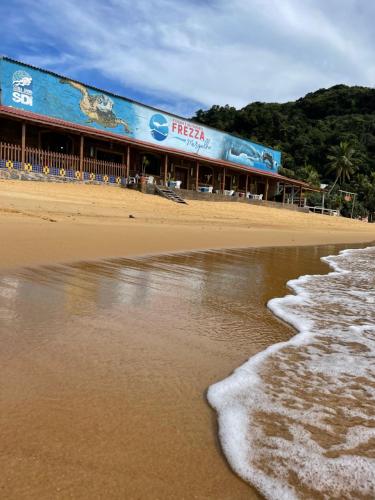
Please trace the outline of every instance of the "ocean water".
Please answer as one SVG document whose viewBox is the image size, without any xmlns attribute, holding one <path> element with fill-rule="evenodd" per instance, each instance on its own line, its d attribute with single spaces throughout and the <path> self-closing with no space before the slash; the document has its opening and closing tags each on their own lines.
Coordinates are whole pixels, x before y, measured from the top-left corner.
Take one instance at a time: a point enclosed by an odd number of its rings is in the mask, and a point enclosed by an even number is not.
<svg viewBox="0 0 375 500">
<path fill-rule="evenodd" d="M 340 254 L 322 258 L 333 270 L 327 275 L 307 275 L 287 282 L 292 294 L 268 301 L 268 308 L 281 320 L 292 325 L 298 332 L 291 340 L 275 344 L 252 357 L 229 377 L 211 386 L 208 392 L 208 400 L 218 413 L 220 442 L 231 467 L 246 481 L 254 485 L 266 498 L 278 500 L 289 499 L 375 499 L 375 246 L 364 249 L 343 250 Z"/>
</svg>

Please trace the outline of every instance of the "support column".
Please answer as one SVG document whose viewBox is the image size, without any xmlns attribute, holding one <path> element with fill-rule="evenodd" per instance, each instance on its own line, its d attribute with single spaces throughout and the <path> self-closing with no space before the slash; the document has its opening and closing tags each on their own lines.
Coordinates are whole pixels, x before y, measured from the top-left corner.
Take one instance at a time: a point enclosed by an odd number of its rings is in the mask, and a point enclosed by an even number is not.
<svg viewBox="0 0 375 500">
<path fill-rule="evenodd" d="M 265 201 L 269 200 L 268 199 L 269 183 L 268 177 L 266 180 L 265 193 Z"/>
<path fill-rule="evenodd" d="M 80 179 L 83 180 L 83 167 L 84 149 L 84 137 L 82 134 L 80 137 L 80 148 L 79 165 L 80 175 Z"/>
<path fill-rule="evenodd" d="M 21 149 L 21 160 L 22 168 L 25 162 L 25 158 L 26 140 L 26 124 L 24 121 L 22 124 Z"/>
<path fill-rule="evenodd" d="M 198 191 L 199 181 L 199 163 L 197 160 L 196 165 L 196 175 L 195 190 Z"/>
<path fill-rule="evenodd" d="M 282 204 L 285 204 L 285 183 L 283 185 L 283 193 Z"/>
<path fill-rule="evenodd" d="M 291 204 L 294 204 L 294 186 L 292 186 L 292 191 L 291 200 Z"/>
<path fill-rule="evenodd" d="M 248 187 L 248 174 L 246 174 L 246 178 L 245 189 L 245 197 L 247 197 Z"/>
<path fill-rule="evenodd" d="M 226 173 L 226 169 L 224 166 L 223 170 L 222 185 L 222 190 L 224 193 L 225 187 L 225 183 Z"/>
<path fill-rule="evenodd" d="M 302 186 L 300 187 L 299 200 L 299 207 L 303 206 L 302 205 Z"/>
<path fill-rule="evenodd" d="M 190 174 L 191 170 L 190 167 L 185 168 L 187 174 L 186 177 L 186 189 L 189 190 L 191 183 Z M 182 165 L 184 165 L 184 159 L 182 159 Z"/>
<path fill-rule="evenodd" d="M 130 170 L 130 145 L 128 145 L 127 148 L 127 152 L 126 169 L 126 176 L 127 180 L 129 178 Z"/>
<path fill-rule="evenodd" d="M 354 194 L 353 197 L 352 206 L 351 215 L 351 219 L 353 219 L 354 208 L 355 204 L 356 194 Z"/>
<path fill-rule="evenodd" d="M 166 153 L 164 163 L 164 184 L 166 187 L 167 183 L 167 178 L 168 162 L 168 156 Z"/>
</svg>

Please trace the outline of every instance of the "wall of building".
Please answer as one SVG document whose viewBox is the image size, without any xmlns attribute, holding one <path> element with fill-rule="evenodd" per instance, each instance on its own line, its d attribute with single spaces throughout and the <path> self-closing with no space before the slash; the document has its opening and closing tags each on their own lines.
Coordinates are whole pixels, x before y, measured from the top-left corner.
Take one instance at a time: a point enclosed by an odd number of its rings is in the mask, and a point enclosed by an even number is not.
<svg viewBox="0 0 375 500">
<path fill-rule="evenodd" d="M 98 129 L 104 130 L 155 145 L 163 149 L 173 149 L 188 153 L 193 153 L 205 158 L 216 160 L 224 160 L 247 167 L 272 172 L 277 172 L 281 162 L 281 153 L 266 147 L 192 122 L 99 90 L 51 73 L 28 66 L 3 57 L 0 61 L 1 91 L 1 104 Z"/>
</svg>

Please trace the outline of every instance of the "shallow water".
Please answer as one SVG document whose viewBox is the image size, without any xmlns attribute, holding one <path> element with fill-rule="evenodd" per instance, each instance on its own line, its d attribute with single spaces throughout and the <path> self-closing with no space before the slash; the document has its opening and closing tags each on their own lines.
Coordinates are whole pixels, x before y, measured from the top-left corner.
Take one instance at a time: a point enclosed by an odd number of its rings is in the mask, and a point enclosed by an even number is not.
<svg viewBox="0 0 375 500">
<path fill-rule="evenodd" d="M 296 294 L 269 301 L 269 308 L 279 317 L 292 324 L 300 333 L 288 342 L 274 346 L 255 356 L 227 379 L 211 387 L 208 395 L 210 403 L 218 410 L 222 444 L 232 466 L 243 478 L 255 485 L 269 499 L 320 498 L 355 499 L 362 498 L 375 499 L 375 247 L 358 250 L 347 250 L 338 255 L 323 259 L 336 270 L 325 276 L 303 276 L 287 284 Z"/>
<path fill-rule="evenodd" d="M 318 258 L 339 251 L 337 246 L 311 248 L 286 248 L 194 253 L 20 270 L 0 277 L 0 441 L 0 490 L 5 498 L 258 498 L 258 494 L 229 470 L 217 440 L 216 417 L 206 402 L 206 390 L 213 383 L 224 378 L 252 355 L 275 343 L 287 340 L 292 335 L 292 329 L 265 307 L 268 299 L 286 294 L 286 281 L 304 274 L 326 272 L 329 267 Z"/>
</svg>

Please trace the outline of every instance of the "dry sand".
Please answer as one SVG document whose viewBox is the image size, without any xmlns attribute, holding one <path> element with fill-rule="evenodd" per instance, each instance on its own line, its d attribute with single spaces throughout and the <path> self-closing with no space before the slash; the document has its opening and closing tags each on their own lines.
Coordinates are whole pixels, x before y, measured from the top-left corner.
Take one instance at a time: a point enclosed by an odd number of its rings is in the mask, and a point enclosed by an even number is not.
<svg viewBox="0 0 375 500">
<path fill-rule="evenodd" d="M 0 185 L 0 228 L 2 236 L 0 250 L 0 266 L 4 269 L 11 267 L 144 254 L 211 248 L 228 248 L 262 246 L 307 245 L 315 244 L 367 242 L 375 240 L 375 225 L 343 218 L 329 217 L 318 214 L 309 214 L 242 203 L 191 201 L 186 205 L 179 205 L 157 196 L 146 195 L 133 190 L 91 185 L 63 184 L 1 180 Z"/>
</svg>

